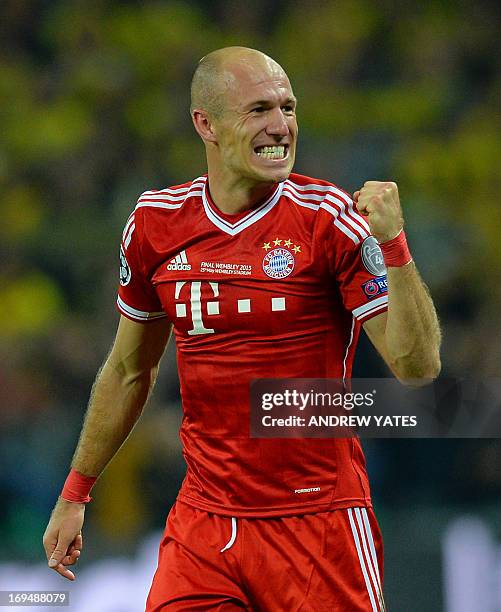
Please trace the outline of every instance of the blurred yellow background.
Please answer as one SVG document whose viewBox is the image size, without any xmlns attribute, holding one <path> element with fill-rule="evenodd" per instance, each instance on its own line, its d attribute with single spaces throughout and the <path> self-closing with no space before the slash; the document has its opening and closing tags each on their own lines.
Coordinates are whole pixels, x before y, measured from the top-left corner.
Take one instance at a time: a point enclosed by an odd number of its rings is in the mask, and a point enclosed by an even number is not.
<svg viewBox="0 0 501 612">
<path fill-rule="evenodd" d="M 501 358 L 501 208 L 497 194 L 501 156 L 501 39 L 496 1 L 372 2 L 368 0 L 244 2 L 227 0 L 186 2 L 4 0 L 0 7 L 0 398 L 0 559 L 42 560 L 41 535 L 68 468 L 93 378 L 113 339 L 118 317 L 114 304 L 118 274 L 118 246 L 123 225 L 140 192 L 186 181 L 205 172 L 203 147 L 189 122 L 189 84 L 197 60 L 212 49 L 233 44 L 252 46 L 272 55 L 287 70 L 297 96 L 300 133 L 295 171 L 329 180 L 352 192 L 367 180 L 393 180 L 398 182 L 412 253 L 436 301 L 444 332 L 443 374 L 460 377 L 499 377 Z M 166 356 L 156 393 L 136 433 L 99 482 L 86 524 L 94 556 L 133 551 L 139 536 L 162 525 L 184 471 L 176 433 L 180 417 L 173 349 Z M 384 527 L 417 506 L 482 508 L 496 506 L 501 496 L 501 447 L 498 441 L 399 441 L 366 442 L 372 485 Z M 440 581 L 426 595 L 392 580 L 391 560 L 400 563 L 399 539 L 388 535 L 389 589 L 397 610 L 431 609 L 429 601 L 442 601 Z M 363 376 L 387 375 L 378 357 L 362 342 L 355 372 Z M 423 551 L 416 542 L 412 557 L 424 573 L 438 567 L 437 546 Z"/>
</svg>

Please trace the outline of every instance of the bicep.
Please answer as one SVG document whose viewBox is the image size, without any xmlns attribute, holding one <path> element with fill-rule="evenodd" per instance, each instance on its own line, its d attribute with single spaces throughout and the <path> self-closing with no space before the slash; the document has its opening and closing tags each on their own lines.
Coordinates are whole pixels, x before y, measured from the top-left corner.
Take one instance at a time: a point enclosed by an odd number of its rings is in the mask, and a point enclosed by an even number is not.
<svg viewBox="0 0 501 612">
<path fill-rule="evenodd" d="M 112 366 L 123 375 L 134 377 L 149 372 L 157 367 L 164 352 L 172 330 L 172 325 L 164 318 L 145 323 L 138 323 L 121 315 L 116 336 L 110 353 L 107 360 L 107 364 Z"/>
</svg>

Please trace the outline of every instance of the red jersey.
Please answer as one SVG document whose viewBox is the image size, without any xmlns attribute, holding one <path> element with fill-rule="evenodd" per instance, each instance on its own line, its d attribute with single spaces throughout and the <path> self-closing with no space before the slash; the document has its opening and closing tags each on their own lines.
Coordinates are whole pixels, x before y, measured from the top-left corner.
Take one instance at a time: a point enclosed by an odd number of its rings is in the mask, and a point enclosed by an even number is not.
<svg viewBox="0 0 501 612">
<path fill-rule="evenodd" d="M 121 280 L 117 304 L 122 315 L 141 323 L 165 317 L 174 325 L 183 409 L 181 438 L 188 471 L 177 498 L 202 510 L 233 516 L 280 516 L 371 504 L 364 457 L 358 439 L 250 439 L 249 384 L 255 378 L 349 378 L 361 322 L 388 309 L 383 256 L 364 219 L 354 210 L 351 198 L 331 183 L 291 173 L 289 179 L 277 185 L 268 199 L 247 212 L 226 216 L 212 203 L 206 175 L 183 185 L 142 194 L 125 227 L 121 250 Z"/>
</svg>

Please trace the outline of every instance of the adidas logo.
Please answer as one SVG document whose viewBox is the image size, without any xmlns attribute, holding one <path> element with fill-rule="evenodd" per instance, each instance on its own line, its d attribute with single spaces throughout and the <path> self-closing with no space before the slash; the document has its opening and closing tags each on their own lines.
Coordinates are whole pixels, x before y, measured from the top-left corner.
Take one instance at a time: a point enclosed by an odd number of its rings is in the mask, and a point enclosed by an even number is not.
<svg viewBox="0 0 501 612">
<path fill-rule="evenodd" d="M 186 271 L 191 270 L 191 266 L 188 262 L 186 253 L 183 249 L 174 259 L 173 258 L 167 266 L 167 270 L 178 271 Z"/>
</svg>

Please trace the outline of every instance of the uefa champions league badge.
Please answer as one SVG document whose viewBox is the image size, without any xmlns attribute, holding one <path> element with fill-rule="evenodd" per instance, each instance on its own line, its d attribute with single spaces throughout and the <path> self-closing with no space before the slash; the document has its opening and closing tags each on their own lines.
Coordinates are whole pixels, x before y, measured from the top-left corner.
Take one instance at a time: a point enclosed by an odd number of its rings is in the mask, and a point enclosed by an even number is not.
<svg viewBox="0 0 501 612">
<path fill-rule="evenodd" d="M 292 251 L 296 254 L 301 253 L 301 246 L 294 244 L 291 239 L 281 239 L 277 238 L 264 243 L 263 248 L 266 252 L 263 258 L 262 267 L 266 275 L 275 279 L 281 279 L 287 277 L 293 272 L 295 265 L 295 258 Z"/>
<path fill-rule="evenodd" d="M 120 285 L 125 286 L 130 282 L 131 278 L 131 271 L 124 252 L 122 247 L 120 247 Z"/>
<path fill-rule="evenodd" d="M 373 236 L 368 236 L 363 242 L 361 248 L 361 253 L 362 261 L 367 271 L 372 274 L 378 276 L 386 275 L 386 269 L 382 252 L 378 242 Z"/>
</svg>

